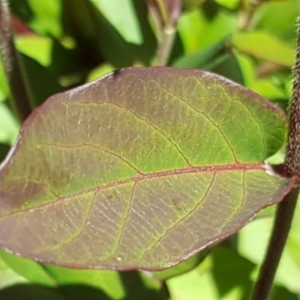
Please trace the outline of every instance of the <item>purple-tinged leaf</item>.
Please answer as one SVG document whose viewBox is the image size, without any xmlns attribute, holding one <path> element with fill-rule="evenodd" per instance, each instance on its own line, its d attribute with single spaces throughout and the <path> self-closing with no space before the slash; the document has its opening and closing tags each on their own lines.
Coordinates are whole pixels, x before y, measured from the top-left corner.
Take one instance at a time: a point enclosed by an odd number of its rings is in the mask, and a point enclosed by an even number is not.
<svg viewBox="0 0 300 300">
<path fill-rule="evenodd" d="M 294 184 L 291 180 L 267 174 L 263 161 L 282 147 L 286 134 L 286 117 L 281 110 L 258 95 L 222 77 L 198 70 L 155 68 L 130 68 L 116 71 L 95 82 L 64 93 L 53 96 L 30 116 L 23 126 L 18 141 L 0 168 L 0 246 L 15 253 L 41 261 L 75 268 L 104 268 L 125 270 L 139 268 L 151 270 L 167 268 L 184 260 L 209 244 L 235 233 L 264 207 L 278 203 Z"/>
</svg>

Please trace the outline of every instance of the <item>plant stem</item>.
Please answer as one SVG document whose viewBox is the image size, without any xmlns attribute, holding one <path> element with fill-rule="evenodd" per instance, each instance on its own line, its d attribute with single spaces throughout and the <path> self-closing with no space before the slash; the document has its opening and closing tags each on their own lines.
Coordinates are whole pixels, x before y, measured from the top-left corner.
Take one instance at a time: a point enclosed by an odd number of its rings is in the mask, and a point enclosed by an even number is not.
<svg viewBox="0 0 300 300">
<path fill-rule="evenodd" d="M 154 65 L 161 66 L 166 66 L 168 62 L 171 52 L 175 38 L 176 32 L 176 25 L 180 15 L 181 9 L 181 0 L 173 0 L 169 1 L 159 0 L 152 0 L 148 1 L 149 5 L 149 9 L 152 15 L 155 24 L 157 28 L 158 36 L 158 47 L 155 59 L 154 60 Z"/>
<path fill-rule="evenodd" d="M 257 283 L 256 283 L 252 297 L 252 300 L 263 300 L 268 299 L 276 272 L 288 235 L 292 222 L 294 213 L 296 206 L 299 193 L 299 187 L 296 187 L 289 192 L 278 206 L 275 218 L 273 229 L 266 256 L 261 268 Z M 298 184 L 300 181 L 300 33 L 299 24 L 300 20 L 298 20 L 298 24 L 296 58 L 296 62 L 294 70 L 294 74 L 293 91 L 289 109 L 289 130 L 288 141 L 284 166 L 284 173 Z"/>
<path fill-rule="evenodd" d="M 0 52 L 10 91 L 10 96 L 12 104 L 13 109 L 15 110 L 18 117 L 21 121 L 25 120 L 31 112 L 32 108 L 31 107 L 30 95 L 28 87 L 25 81 L 25 76 L 23 76 L 22 67 L 19 58 L 18 53 L 14 44 L 12 31 L 10 14 L 7 2 L 6 0 L 0 0 Z"/>
<path fill-rule="evenodd" d="M 300 20 L 299 18 L 297 26 L 297 40 L 296 57 L 296 61 L 294 69 L 294 74 L 293 89 L 292 98 L 289 105 L 289 132 L 287 148 L 286 153 L 286 159 L 284 165 L 286 174 L 291 177 L 296 177 L 299 182 L 300 176 L 300 30 L 299 26 Z"/>
<path fill-rule="evenodd" d="M 283 252 L 290 228 L 292 223 L 293 217 L 297 202 L 299 191 L 299 186 L 290 191 L 285 197 L 282 202 L 278 205 L 274 222 L 273 229 L 266 256 L 262 265 L 260 271 L 252 296 L 251 300 L 264 300 L 268 299 L 272 288 L 273 282 L 280 259 Z"/>
<path fill-rule="evenodd" d="M 162 31 L 159 38 L 159 44 L 157 53 L 156 57 L 156 61 L 155 65 L 160 66 L 166 66 L 171 52 L 175 37 L 176 32 L 176 28 L 172 26 L 166 26 Z"/>
</svg>

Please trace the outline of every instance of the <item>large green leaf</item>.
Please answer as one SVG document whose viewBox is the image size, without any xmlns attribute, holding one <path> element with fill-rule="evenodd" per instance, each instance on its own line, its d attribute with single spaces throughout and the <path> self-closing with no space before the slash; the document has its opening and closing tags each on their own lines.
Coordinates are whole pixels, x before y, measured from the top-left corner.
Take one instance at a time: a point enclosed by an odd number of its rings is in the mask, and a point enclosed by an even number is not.
<svg viewBox="0 0 300 300">
<path fill-rule="evenodd" d="M 267 174 L 263 161 L 283 146 L 286 132 L 286 118 L 281 110 L 258 95 L 222 77 L 198 70 L 158 68 L 130 68 L 116 71 L 95 82 L 52 97 L 32 114 L 23 126 L 18 141 L 0 168 L 0 246 L 16 253 L 42 261 L 76 268 L 151 269 L 161 269 L 177 264 L 214 241 L 223 239 L 239 230 L 262 208 L 279 202 L 292 186 L 293 181 Z"/>
</svg>

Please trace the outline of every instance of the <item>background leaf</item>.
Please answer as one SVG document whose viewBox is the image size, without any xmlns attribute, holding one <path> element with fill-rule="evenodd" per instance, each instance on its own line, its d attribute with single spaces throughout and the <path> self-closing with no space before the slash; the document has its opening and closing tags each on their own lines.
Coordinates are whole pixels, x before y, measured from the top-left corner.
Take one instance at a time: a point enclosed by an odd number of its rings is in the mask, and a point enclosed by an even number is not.
<svg viewBox="0 0 300 300">
<path fill-rule="evenodd" d="M 10 144 L 14 142 L 18 134 L 19 129 L 19 125 L 16 120 L 13 116 L 11 111 L 9 109 L 5 103 L 0 103 L 0 142 L 7 144 Z"/>
<path fill-rule="evenodd" d="M 253 284 L 253 277 L 251 274 L 255 268 L 254 264 L 240 255 L 233 249 L 223 245 L 220 245 L 206 258 L 203 264 L 199 266 L 189 273 L 173 278 L 167 282 L 173 300 L 192 300 L 196 299 L 215 300 L 233 300 L 237 299 L 242 300 L 248 300 L 251 295 L 251 291 Z M 298 298 L 282 287 L 274 286 L 272 297 L 272 300 L 279 300 L 284 299 L 295 300 Z"/>
<path fill-rule="evenodd" d="M 27 280 L 23 277 L 19 275 L 15 272 L 0 258 L 0 290 L 6 287 L 11 286 L 13 285 L 27 282 Z"/>
<path fill-rule="evenodd" d="M 2 259 L 13 271 L 27 279 L 29 281 L 33 283 L 42 284 L 46 286 L 53 287 L 55 287 L 57 283 L 56 282 L 53 278 L 51 278 L 39 263 L 26 259 L 22 257 L 18 257 L 1 250 L 0 255 Z"/>
<path fill-rule="evenodd" d="M 261 32 L 257 31 L 248 33 L 247 32 L 239 33 L 234 33 L 232 40 L 233 45 L 242 51 L 254 56 L 254 57 L 262 59 L 284 66 L 290 67 L 294 65 L 293 48 L 265 32 Z M 260 47 L 257 47 L 257 44 L 260 44 Z"/>
<path fill-rule="evenodd" d="M 210 4 L 211 1 L 207 1 L 205 6 L 203 6 L 201 10 L 193 10 L 184 12 L 181 17 L 178 23 L 178 32 L 181 37 L 184 48 L 186 53 L 191 53 L 197 50 L 200 50 L 214 43 L 218 42 L 223 39 L 227 36 L 232 33 L 236 27 L 237 23 L 237 19 L 235 15 L 231 15 L 224 11 L 218 11 L 215 7 L 211 7 Z M 194 32 L 191 36 L 190 32 Z"/>
<path fill-rule="evenodd" d="M 291 292 L 298 293 L 300 292 L 300 263 L 298 255 L 299 240 L 300 226 L 299 218 L 300 212 L 300 205 L 297 205 L 295 213 L 295 218 L 293 222 L 291 230 L 276 276 L 276 282 L 288 288 Z M 245 257 L 256 264 L 260 264 L 265 250 L 266 248 L 270 232 L 270 228 L 272 228 L 273 218 L 269 217 L 260 218 L 252 222 L 239 232 L 238 237 L 238 251 Z M 260 235 L 256 235 L 258 230 L 260 231 Z M 252 248 L 249 248 L 250 244 Z"/>
<path fill-rule="evenodd" d="M 117 0 L 113 1 L 107 0 L 89 0 L 94 3 L 97 8 L 106 16 L 108 20 L 122 36 L 126 41 L 135 44 L 139 45 L 143 43 L 143 39 L 142 34 L 140 31 L 139 22 L 135 12 L 133 4 L 131 0 Z M 114 12 L 117 10 L 122 13 L 117 14 Z"/>
</svg>

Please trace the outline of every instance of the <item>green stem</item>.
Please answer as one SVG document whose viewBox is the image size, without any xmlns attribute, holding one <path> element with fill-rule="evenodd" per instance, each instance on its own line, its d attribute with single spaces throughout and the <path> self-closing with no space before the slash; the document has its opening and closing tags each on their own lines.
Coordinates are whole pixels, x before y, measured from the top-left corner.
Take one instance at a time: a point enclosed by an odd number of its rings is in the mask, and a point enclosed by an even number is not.
<svg viewBox="0 0 300 300">
<path fill-rule="evenodd" d="M 29 90 L 25 80 L 19 58 L 18 53 L 14 44 L 9 10 L 8 5 L 6 0 L 0 0 L 0 52 L 10 91 L 12 106 L 16 113 L 19 119 L 23 122 L 28 116 L 32 112 Z"/>
<path fill-rule="evenodd" d="M 160 66 L 166 66 L 168 62 L 170 56 L 174 41 L 176 32 L 176 28 L 173 26 L 166 26 L 160 34 L 159 40 L 159 44 L 157 52 L 155 65 Z"/>
<path fill-rule="evenodd" d="M 149 8 L 156 26 L 158 34 L 158 47 L 155 59 L 154 60 L 154 65 L 161 66 L 166 66 L 168 62 L 171 52 L 175 38 L 176 32 L 176 28 L 177 20 L 179 16 L 177 13 L 181 8 L 181 1 L 174 1 L 173 6 L 175 7 L 172 7 L 176 13 L 175 13 L 175 17 L 168 11 L 165 0 L 155 0 L 153 1 L 149 1 Z"/>
<path fill-rule="evenodd" d="M 273 227 L 273 230 L 266 255 L 263 263 L 261 267 L 257 282 L 256 282 L 252 296 L 252 300 L 268 300 L 272 287 L 274 279 L 286 242 L 288 235 L 292 222 L 297 202 L 299 191 L 299 187 L 293 189 L 287 194 L 283 200 L 277 207 L 277 209 Z"/>
</svg>

